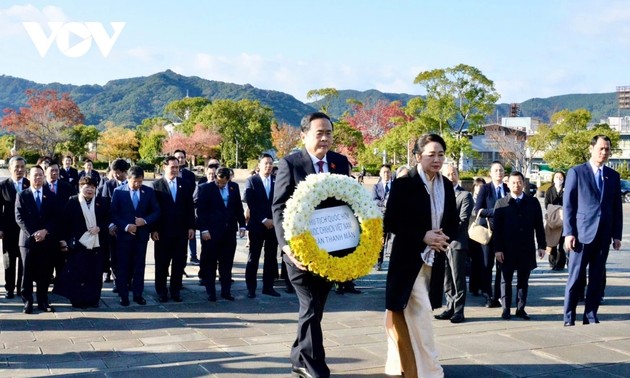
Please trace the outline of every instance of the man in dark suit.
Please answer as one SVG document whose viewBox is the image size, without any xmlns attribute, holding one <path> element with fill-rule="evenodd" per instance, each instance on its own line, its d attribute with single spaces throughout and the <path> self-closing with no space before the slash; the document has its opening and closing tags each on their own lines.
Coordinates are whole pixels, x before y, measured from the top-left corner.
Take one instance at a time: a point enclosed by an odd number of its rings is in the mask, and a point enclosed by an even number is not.
<svg viewBox="0 0 630 378">
<path fill-rule="evenodd" d="M 75 189 L 78 189 L 78 172 L 76 168 L 72 167 L 72 157 L 66 155 L 63 159 L 63 166 L 60 170 L 59 175 L 59 179 L 68 183 L 72 185 Z"/>
<path fill-rule="evenodd" d="M 273 205 L 272 204 L 273 219 L 279 244 L 284 253 L 283 258 L 287 267 L 287 273 L 296 291 L 300 305 L 297 336 L 293 344 L 290 356 L 293 374 L 303 377 L 328 377 L 330 372 L 325 360 L 321 322 L 327 297 L 332 286 L 331 282 L 308 271 L 307 267 L 295 258 L 284 236 L 283 219 L 283 212 L 298 183 L 304 180 L 307 175 L 327 172 L 345 175 L 350 175 L 348 159 L 343 155 L 330 151 L 333 141 L 333 125 L 327 114 L 316 112 L 304 117 L 301 122 L 301 138 L 304 144 L 303 149 L 280 160 L 275 186 Z"/>
<path fill-rule="evenodd" d="M 459 217 L 459 221 L 457 230 L 446 252 L 446 261 L 444 287 L 446 298 L 446 310 L 440 314 L 434 316 L 436 319 L 445 320 L 450 320 L 451 323 L 460 323 L 465 320 L 464 311 L 466 299 L 466 260 L 468 253 L 468 235 L 467 231 L 473 206 L 472 194 L 462 188 L 459 184 L 459 178 L 458 169 L 452 164 L 446 164 L 443 169 L 443 173 L 452 183 L 454 188 L 456 205 Z"/>
<path fill-rule="evenodd" d="M 192 183 L 178 177 L 179 169 L 178 159 L 172 156 L 166 158 L 163 163 L 164 177 L 154 182 L 153 186 L 160 210 L 160 216 L 153 226 L 151 236 L 155 244 L 155 287 L 160 303 L 168 300 L 167 281 L 168 271 L 171 264 L 170 285 L 171 298 L 177 302 L 181 302 L 182 278 L 186 261 L 188 241 L 194 238 L 194 212 L 193 197 L 194 187 Z"/>
<path fill-rule="evenodd" d="M 216 301 L 216 291 L 215 286 L 217 263 L 219 267 L 221 290 L 221 298 L 232 301 L 235 299 L 231 294 L 231 283 L 233 262 L 236 249 L 236 236 L 237 230 L 240 237 L 244 237 L 246 228 L 242 203 L 238 184 L 229 181 L 231 171 L 227 168 L 220 168 L 217 172 L 217 177 L 215 181 L 200 185 L 197 189 L 194 198 L 197 228 L 200 232 L 202 249 L 200 266 L 203 273 L 202 279 L 205 284 L 208 300 L 212 302 Z"/>
<path fill-rule="evenodd" d="M 19 245 L 19 236 L 20 228 L 16 222 L 15 213 L 15 205 L 17 194 L 22 191 L 30 187 L 30 183 L 28 179 L 24 177 L 25 173 L 25 160 L 19 156 L 15 156 L 10 159 L 9 164 L 9 169 L 11 177 L 5 180 L 0 183 L 0 208 L 1 212 L 0 225 L 0 239 L 2 239 L 3 249 L 3 255 L 5 274 L 5 298 L 12 299 L 15 295 L 14 291 L 17 289 L 17 296 L 21 295 L 23 268 Z"/>
<path fill-rule="evenodd" d="M 380 169 L 379 174 L 380 180 L 373 186 L 373 200 L 384 215 L 387 202 L 392 183 L 392 177 L 391 166 L 387 164 L 383 164 Z M 391 235 L 385 232 L 383 240 L 383 247 L 381 250 L 377 263 L 377 270 L 381 271 L 384 258 L 384 251 L 391 236 Z"/>
<path fill-rule="evenodd" d="M 528 292 L 528 282 L 531 271 L 536 268 L 536 243 L 538 247 L 538 258 L 544 258 L 546 245 L 541 205 L 537 199 L 523 193 L 524 185 L 524 176 L 519 172 L 515 171 L 510 174 L 508 184 L 511 193 L 498 201 L 495 206 L 494 219 L 494 239 L 495 257 L 500 264 L 502 277 L 501 284 L 502 318 L 506 320 L 511 319 L 512 282 L 514 271 L 517 270 L 517 309 L 515 315 L 525 320 L 531 319 L 525 310 Z"/>
<path fill-rule="evenodd" d="M 189 182 L 194 189 L 196 186 L 196 176 L 194 173 L 187 169 L 187 164 L 188 166 L 186 151 L 184 150 L 178 149 L 172 154 L 178 161 L 179 169 L 178 176 L 184 180 Z M 189 240 L 188 244 L 190 251 L 190 261 L 191 265 L 199 265 L 199 260 L 197 254 L 197 240 L 196 235 L 193 235 L 193 238 Z"/>
<path fill-rule="evenodd" d="M 491 182 L 482 186 L 479 191 L 473 211 L 472 216 L 475 217 L 480 213 L 480 224 L 488 227 L 492 227 L 492 219 L 496 202 L 507 195 L 509 189 L 507 185 L 503 183 L 504 169 L 502 162 L 494 161 L 491 165 L 490 172 Z M 483 271 L 480 277 L 480 284 L 482 293 L 486 296 L 486 307 L 491 308 L 500 307 L 499 299 L 501 295 L 501 284 L 500 263 L 496 263 L 496 271 L 494 285 L 494 291 L 492 284 L 492 270 L 495 263 L 495 257 L 492 239 L 488 245 L 482 245 L 483 257 Z M 490 218 L 490 224 L 487 223 L 485 218 Z"/>
<path fill-rule="evenodd" d="M 113 194 L 110 212 L 112 221 L 117 226 L 117 265 L 116 284 L 121 306 L 129 306 L 129 295 L 128 276 L 132 277 L 133 300 L 142 306 L 147 303 L 143 297 L 146 254 L 147 245 L 152 225 L 159 220 L 160 212 L 159 206 L 153 189 L 143 185 L 144 172 L 142 168 L 135 166 L 128 171 L 128 183 L 117 188 Z"/>
<path fill-rule="evenodd" d="M 563 198 L 563 236 L 565 236 L 565 251 L 569 252 L 568 267 L 569 274 L 565 290 L 564 307 L 564 326 L 571 326 L 575 325 L 577 301 L 583 290 L 583 283 L 586 279 L 586 269 L 588 265 L 589 276 L 583 318 L 583 324 L 599 323 L 597 313 L 602 296 L 602 288 L 605 278 L 605 266 L 611 242 L 615 250 L 619 250 L 621 246 L 623 220 L 620 190 L 620 177 L 618 173 L 605 165 L 611 154 L 611 140 L 606 135 L 596 135 L 591 141 L 589 149 L 591 157 L 587 163 L 573 167 L 568 171 Z"/>
<path fill-rule="evenodd" d="M 22 296 L 24 304 L 24 313 L 31 314 L 33 310 L 33 281 L 37 286 L 37 308 L 45 312 L 53 312 L 53 308 L 49 305 L 48 292 L 52 269 L 52 251 L 59 249 L 58 240 L 54 239 L 57 230 L 59 209 L 54 195 L 48 195 L 43 191 L 44 177 L 44 172 L 41 167 L 35 166 L 30 169 L 30 179 L 31 185 L 30 189 L 21 191 L 17 197 L 15 207 L 15 219 L 20 228 L 19 243 L 23 266 Z"/>
<path fill-rule="evenodd" d="M 85 158 L 87 159 L 84 159 L 84 168 L 85 169 L 80 172 L 79 171 L 78 177 L 79 179 L 84 176 L 86 175 L 90 175 L 97 183 L 101 183 L 101 177 L 98 171 L 94 170 L 93 167 L 93 162 L 89 159 Z"/>
<path fill-rule="evenodd" d="M 277 252 L 278 246 L 271 208 L 274 190 L 274 179 L 271 174 L 273 167 L 273 160 L 271 155 L 263 154 L 259 161 L 259 174 L 248 177 L 245 188 L 244 199 L 250 211 L 250 217 L 247 226 L 250 240 L 249 247 L 249 253 L 245 275 L 249 298 L 255 298 L 255 290 L 257 286 L 257 274 L 261 252 L 264 243 L 264 260 L 262 280 L 263 284 L 262 293 L 279 298 L 280 294 L 272 287 L 278 268 Z"/>
</svg>

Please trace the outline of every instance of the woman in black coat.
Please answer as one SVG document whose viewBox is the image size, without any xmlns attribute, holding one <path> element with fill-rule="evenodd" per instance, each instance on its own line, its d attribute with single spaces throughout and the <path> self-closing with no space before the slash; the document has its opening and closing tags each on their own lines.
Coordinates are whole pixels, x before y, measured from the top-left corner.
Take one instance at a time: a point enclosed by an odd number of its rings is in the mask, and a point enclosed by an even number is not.
<svg viewBox="0 0 630 378">
<path fill-rule="evenodd" d="M 563 200 L 565 176 L 564 172 L 559 171 L 554 173 L 553 180 L 554 185 L 552 186 L 546 191 L 544 204 L 546 210 L 551 205 L 563 206 Z M 566 253 L 563 248 L 564 242 L 564 237 L 561 237 L 558 246 L 547 246 L 552 248 L 549 254 L 549 263 L 552 270 L 563 270 L 566 263 Z"/>
<path fill-rule="evenodd" d="M 79 181 L 79 195 L 71 196 L 62 214 L 63 221 L 60 244 L 63 252 L 68 257 L 61 275 L 55 285 L 54 292 L 69 299 L 74 308 L 99 307 L 102 285 L 102 274 L 106 251 L 100 246 L 105 246 L 109 221 L 108 212 L 102 197 L 95 197 L 97 184 L 91 176 L 84 176 Z"/>
</svg>

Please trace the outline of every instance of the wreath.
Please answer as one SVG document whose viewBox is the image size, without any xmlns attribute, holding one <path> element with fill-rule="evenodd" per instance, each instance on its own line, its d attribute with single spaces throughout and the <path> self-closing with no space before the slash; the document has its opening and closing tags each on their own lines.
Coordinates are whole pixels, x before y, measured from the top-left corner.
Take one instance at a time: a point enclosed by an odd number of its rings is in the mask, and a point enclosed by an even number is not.
<svg viewBox="0 0 630 378">
<path fill-rule="evenodd" d="M 331 281 L 340 282 L 349 281 L 368 274 L 376 262 L 382 246 L 383 229 L 382 214 L 372 199 L 370 193 L 351 177 L 337 174 L 324 173 L 309 175 L 297 185 L 295 192 L 285 205 L 283 226 L 288 243 L 295 258 L 312 272 Z M 319 247 L 310 230 L 310 221 L 316 206 L 331 196 L 348 204 L 358 219 L 361 229 L 359 243 L 353 252 L 343 257 L 332 256 L 325 250 Z"/>
</svg>

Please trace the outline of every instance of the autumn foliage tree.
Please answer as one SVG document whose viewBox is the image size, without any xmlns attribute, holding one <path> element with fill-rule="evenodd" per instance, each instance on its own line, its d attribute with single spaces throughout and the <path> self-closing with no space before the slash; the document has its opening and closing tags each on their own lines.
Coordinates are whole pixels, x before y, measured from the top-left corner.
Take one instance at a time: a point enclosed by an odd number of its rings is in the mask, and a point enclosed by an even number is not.
<svg viewBox="0 0 630 378">
<path fill-rule="evenodd" d="M 103 159 L 112 160 L 119 157 L 129 159 L 136 160 L 138 157 L 138 152 L 139 142 L 136 137 L 136 133 L 132 130 L 124 128 L 120 126 L 113 126 L 101 133 L 98 146 L 98 152 Z"/>
<path fill-rule="evenodd" d="M 344 118 L 353 128 L 360 131 L 363 136 L 363 142 L 367 145 L 383 137 L 386 133 L 397 125 L 397 120 L 405 119 L 405 113 L 401 106 L 400 102 L 396 101 L 389 103 L 379 99 L 375 104 L 371 106 L 360 103 L 355 103 L 350 114 Z"/>
<path fill-rule="evenodd" d="M 278 124 L 274 122 L 271 129 L 271 134 L 273 146 L 275 148 L 277 157 L 281 158 L 289 154 L 292 150 L 300 145 L 301 140 L 300 133 L 300 129 L 287 124 L 286 123 Z"/>
<path fill-rule="evenodd" d="M 28 147 L 38 151 L 41 155 L 52 156 L 56 149 L 57 145 L 67 140 L 68 135 L 65 131 L 70 128 L 84 122 L 84 116 L 77 105 L 70 97 L 68 93 L 59 94 L 53 90 L 41 90 L 30 89 L 26 91 L 27 101 L 27 106 L 16 110 L 8 108 L 4 110 L 4 116 L 2 120 L 1 127 L 7 131 L 16 135 L 18 141 Z"/>
<path fill-rule="evenodd" d="M 217 133 L 207 129 L 201 124 L 196 124 L 194 131 L 190 136 L 185 134 L 176 132 L 169 136 L 163 143 L 162 148 L 162 152 L 166 154 L 173 154 L 175 150 L 180 149 L 185 150 L 189 159 L 194 160 L 194 158 L 199 157 L 208 158 L 217 156 L 220 148 L 221 138 Z"/>
</svg>

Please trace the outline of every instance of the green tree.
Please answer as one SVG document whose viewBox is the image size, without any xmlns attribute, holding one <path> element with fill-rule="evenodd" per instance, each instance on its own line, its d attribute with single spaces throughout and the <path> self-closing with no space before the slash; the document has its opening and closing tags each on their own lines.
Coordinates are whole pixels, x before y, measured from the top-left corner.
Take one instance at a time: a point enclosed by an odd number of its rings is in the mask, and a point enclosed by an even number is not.
<svg viewBox="0 0 630 378">
<path fill-rule="evenodd" d="M 7 159 L 11 157 L 11 151 L 14 145 L 15 141 L 15 136 L 6 134 L 1 136 L 0 137 L 0 158 L 3 159 Z"/>
<path fill-rule="evenodd" d="M 136 131 L 136 137 L 139 141 L 139 147 L 138 152 L 142 160 L 151 164 L 158 165 L 162 159 L 163 155 L 162 150 L 163 144 L 168 135 L 164 128 L 158 125 L 155 125 L 152 130 L 144 134 L 140 139 Z"/>
<path fill-rule="evenodd" d="M 220 150 L 221 158 L 229 166 L 239 167 L 251 159 L 255 159 L 263 152 L 272 148 L 271 125 L 273 117 L 273 110 L 260 104 L 260 102 L 246 99 L 238 101 L 223 99 L 218 100 L 207 106 L 196 116 L 193 122 L 201 124 L 207 129 L 216 130 L 221 137 Z"/>
<path fill-rule="evenodd" d="M 71 128 L 64 130 L 66 140 L 67 141 L 57 146 L 57 152 L 62 153 L 68 152 L 76 157 L 81 157 L 86 155 L 88 151 L 88 143 L 97 141 L 100 133 L 96 126 L 88 126 L 80 124 L 71 127 Z"/>
<path fill-rule="evenodd" d="M 361 132 L 353 127 L 350 123 L 344 120 L 335 122 L 333 132 L 333 142 L 334 140 L 333 148 L 338 152 L 347 156 L 350 162 L 355 165 L 359 162 L 358 157 L 360 152 L 364 149 L 363 136 Z"/>
<path fill-rule="evenodd" d="M 322 103 L 320 107 L 320 111 L 324 113 L 328 114 L 329 107 L 333 99 L 339 96 L 338 90 L 334 88 L 324 88 L 320 89 L 314 89 L 308 91 L 306 96 L 308 100 L 313 100 L 315 101 L 322 100 Z"/>
<path fill-rule="evenodd" d="M 414 83 L 423 86 L 426 92 L 426 97 L 415 100 L 412 104 L 415 112 L 420 111 L 419 117 L 427 119 L 424 124 L 432 124 L 433 130 L 443 136 L 450 134 L 454 135 L 458 142 L 452 146 L 453 150 L 448 152 L 457 157 L 455 161 L 459 164 L 460 158 L 469 150 L 470 141 L 464 137 L 466 133 L 473 135 L 480 134 L 486 119 L 494 110 L 496 102 L 501 98 L 494 88 L 494 83 L 489 79 L 477 68 L 463 64 L 454 67 L 421 72 L 415 79 Z"/>
<path fill-rule="evenodd" d="M 187 97 L 180 100 L 176 100 L 171 102 L 166 105 L 164 111 L 165 117 L 173 122 L 178 123 L 178 131 L 184 132 L 185 134 L 190 135 L 194 130 L 194 123 L 191 121 L 208 105 L 212 103 L 209 99 L 202 97 Z"/>
</svg>

